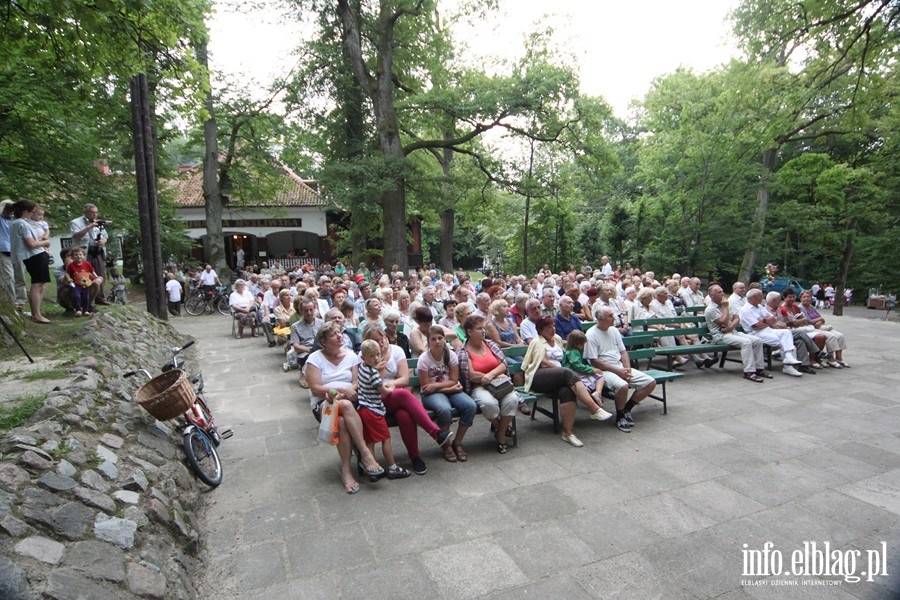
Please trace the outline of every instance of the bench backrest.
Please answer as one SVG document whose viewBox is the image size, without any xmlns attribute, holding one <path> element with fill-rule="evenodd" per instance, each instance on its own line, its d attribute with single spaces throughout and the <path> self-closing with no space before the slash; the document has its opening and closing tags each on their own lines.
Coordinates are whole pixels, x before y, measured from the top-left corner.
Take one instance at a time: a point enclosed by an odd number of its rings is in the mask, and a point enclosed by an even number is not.
<svg viewBox="0 0 900 600">
<path fill-rule="evenodd" d="M 684 315 L 677 317 L 644 319 L 636 319 L 631 323 L 636 326 L 657 325 L 682 324 L 698 324 L 705 323 L 705 316 L 698 316 Z"/>
<path fill-rule="evenodd" d="M 657 325 L 665 325 L 682 324 L 693 325 L 693 327 L 676 329 L 670 329 L 656 330 L 654 329 L 641 331 L 635 333 L 650 335 L 656 338 L 669 336 L 688 335 L 693 335 L 704 336 L 709 335 L 709 330 L 706 325 L 704 316 L 693 316 L 685 315 L 680 317 L 668 318 L 636 319 L 631 324 L 636 328 Z"/>
<path fill-rule="evenodd" d="M 515 346 L 507 347 L 502 349 L 504 356 L 515 358 L 516 357 L 524 356 L 528 348 L 527 344 L 522 346 Z"/>
<path fill-rule="evenodd" d="M 639 332 L 630 336 L 624 336 L 622 339 L 624 345 L 628 348 L 643 346 L 649 346 L 653 344 L 654 340 L 654 336 L 648 333 Z"/>
<path fill-rule="evenodd" d="M 681 307 L 678 309 L 679 313 L 690 313 L 697 314 L 705 312 L 707 307 L 704 305 L 697 305 L 699 306 Z"/>
<path fill-rule="evenodd" d="M 654 348 L 641 348 L 639 349 L 633 349 L 628 351 L 630 361 L 636 361 L 642 359 L 650 359 L 654 358 L 656 353 Z"/>
</svg>

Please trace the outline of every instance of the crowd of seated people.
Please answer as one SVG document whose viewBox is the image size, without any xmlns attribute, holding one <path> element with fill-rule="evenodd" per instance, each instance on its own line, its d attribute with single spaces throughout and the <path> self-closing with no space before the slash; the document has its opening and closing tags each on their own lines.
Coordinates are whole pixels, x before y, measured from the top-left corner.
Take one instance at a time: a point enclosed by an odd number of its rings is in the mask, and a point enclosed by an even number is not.
<svg viewBox="0 0 900 600">
<path fill-rule="evenodd" d="M 740 353 L 744 379 L 758 384 L 773 377 L 765 368 L 764 349 L 768 344 L 780 353 L 784 374 L 793 377 L 851 366 L 845 361 L 846 338 L 826 323 L 810 291 L 762 294 L 759 284 L 735 283 L 729 296 L 718 282 L 711 282 L 705 295 L 699 278 L 675 275 L 658 279 L 652 271 L 611 266 L 607 260 L 591 272 L 589 263 L 557 274 L 544 267 L 533 277 L 489 274 L 478 283 L 464 273 L 442 273 L 434 269 L 402 273 L 396 266 L 383 274 L 344 267 L 341 273 L 298 269 L 289 273 L 265 266 L 264 273 L 238 273 L 242 279 L 232 295 L 240 328 L 261 329 L 270 338 L 284 342 L 284 371 L 300 369 L 300 385 L 310 390 L 313 412 L 319 418 L 321 401 L 337 402 L 362 414 L 346 413 L 339 445 L 342 478 L 348 494 L 359 490 L 357 474 L 374 481 L 381 477 L 400 478 L 404 471 L 392 458 L 385 469 L 376 464 L 371 439 L 381 440 L 384 432 L 368 436 L 369 410 L 382 410 L 397 422 L 415 474 L 427 472 L 416 439 L 421 428 L 440 445 L 447 462 L 468 462 L 469 456 L 462 444 L 477 409 L 490 421 L 498 452 L 507 453 L 511 420 L 516 413 L 530 414 L 530 407 L 515 392 L 497 398 L 488 389 L 517 363 L 515 382 L 527 392 L 554 393 L 559 399 L 564 441 L 578 448 L 583 445 L 574 432 L 576 408 L 582 404 L 596 421 L 611 420 L 622 433 L 635 430 L 634 408 L 654 391 L 655 379 L 631 366 L 623 339 L 646 330 L 698 326 L 694 323 L 634 326 L 635 320 L 676 318 L 687 307 L 700 316 L 710 333 L 705 340 L 692 333 L 654 336 L 657 345 L 685 347 L 685 353 L 675 360 L 676 369 L 692 360 L 698 367 L 709 368 L 719 361 L 710 353 L 688 347 L 704 343 L 727 344 Z M 374 370 L 384 407 L 367 402 L 361 410 L 357 397 L 361 368 L 368 387 Z M 349 464 L 348 448 L 365 446 L 355 475 Z M 421 377 L 421 400 L 409 392 L 409 375 Z M 603 388 L 615 402 L 609 413 L 601 408 Z M 449 414 L 454 408 L 461 415 L 454 439 Z M 411 374 L 404 360 L 418 357 L 420 368 Z M 379 350 L 369 344 L 367 358 L 359 351 L 364 340 L 375 340 Z M 503 351 L 522 346 L 522 352 L 506 356 Z"/>
</svg>

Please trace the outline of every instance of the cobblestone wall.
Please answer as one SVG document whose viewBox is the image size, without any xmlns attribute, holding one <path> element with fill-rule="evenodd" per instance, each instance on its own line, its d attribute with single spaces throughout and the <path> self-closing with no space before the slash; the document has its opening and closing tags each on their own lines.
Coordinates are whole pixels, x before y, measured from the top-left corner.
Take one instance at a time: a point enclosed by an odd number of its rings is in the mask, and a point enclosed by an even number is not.
<svg viewBox="0 0 900 600">
<path fill-rule="evenodd" d="M 198 528 L 201 490 L 206 489 L 185 466 L 180 435 L 173 422 L 160 423 L 131 401 L 139 381 L 121 379 L 121 372 L 142 366 L 154 374 L 170 356 L 167 349 L 183 342 L 172 328 L 133 308 L 96 315 L 83 330 L 94 351 L 71 367 L 72 382 L 51 392 L 28 426 L 11 430 L 0 441 L 0 598 L 8 600 L 43 598 L 59 599 L 198 598 L 192 574 L 200 563 L 203 534 Z"/>
</svg>

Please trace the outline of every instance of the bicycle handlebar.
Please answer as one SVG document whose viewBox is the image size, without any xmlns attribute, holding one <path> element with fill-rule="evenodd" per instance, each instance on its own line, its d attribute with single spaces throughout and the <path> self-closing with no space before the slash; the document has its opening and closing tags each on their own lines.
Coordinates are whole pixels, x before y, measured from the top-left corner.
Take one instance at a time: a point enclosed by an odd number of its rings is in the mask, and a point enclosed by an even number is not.
<svg viewBox="0 0 900 600">
<path fill-rule="evenodd" d="M 149 381 L 153 378 L 148 371 L 144 369 L 138 369 L 136 370 L 130 371 L 123 373 L 123 378 L 128 378 L 136 375 L 140 373 L 144 375 Z"/>
<path fill-rule="evenodd" d="M 194 340 L 190 340 L 180 347 L 173 347 L 171 350 L 174 356 L 186 349 L 193 345 L 195 342 Z"/>
</svg>

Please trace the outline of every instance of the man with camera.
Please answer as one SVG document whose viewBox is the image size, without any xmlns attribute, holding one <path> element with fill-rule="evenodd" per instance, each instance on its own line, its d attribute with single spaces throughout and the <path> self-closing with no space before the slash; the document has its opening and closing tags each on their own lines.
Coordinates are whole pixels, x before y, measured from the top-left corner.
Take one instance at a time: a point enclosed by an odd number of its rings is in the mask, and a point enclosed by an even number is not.
<svg viewBox="0 0 900 600">
<path fill-rule="evenodd" d="M 106 246 L 108 239 L 106 228 L 107 221 L 97 219 L 98 209 L 94 204 L 86 204 L 84 208 L 84 216 L 74 219 L 70 223 L 70 229 L 72 236 L 72 249 L 77 248 L 84 250 L 89 263 L 99 277 L 94 284 L 98 286 L 98 290 L 95 303 L 99 305 L 109 305 L 103 286 L 106 276 Z"/>
</svg>

